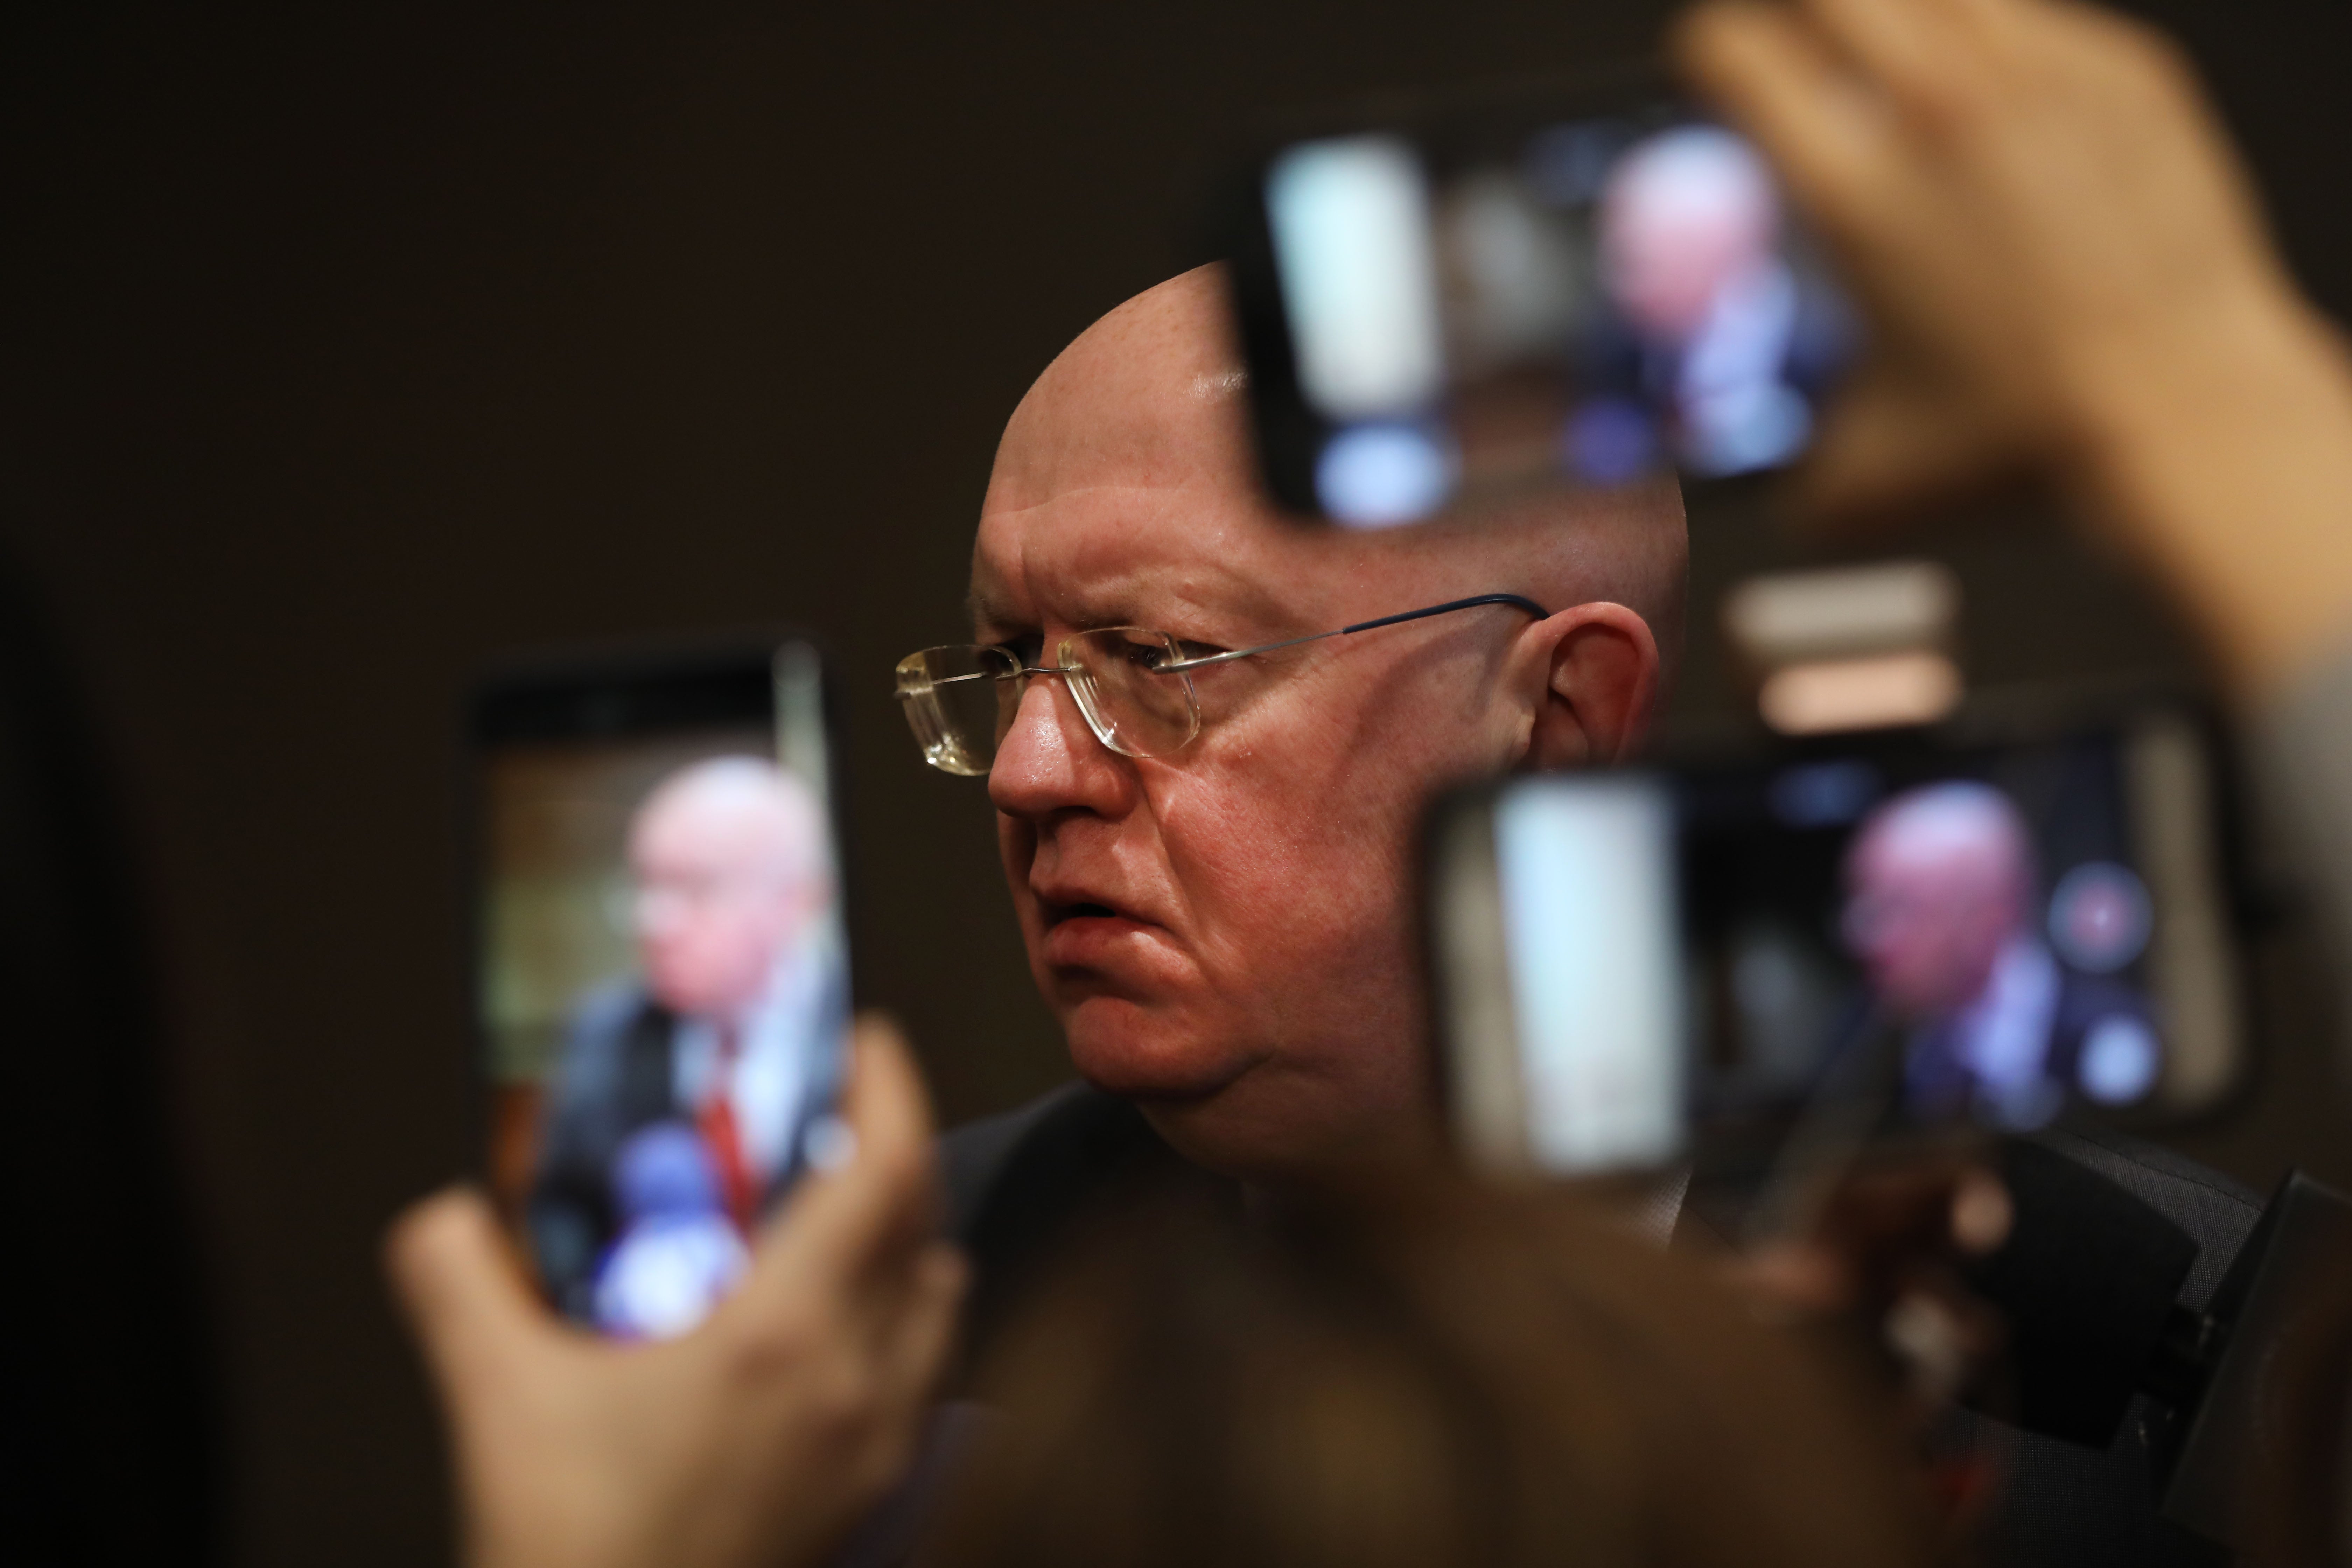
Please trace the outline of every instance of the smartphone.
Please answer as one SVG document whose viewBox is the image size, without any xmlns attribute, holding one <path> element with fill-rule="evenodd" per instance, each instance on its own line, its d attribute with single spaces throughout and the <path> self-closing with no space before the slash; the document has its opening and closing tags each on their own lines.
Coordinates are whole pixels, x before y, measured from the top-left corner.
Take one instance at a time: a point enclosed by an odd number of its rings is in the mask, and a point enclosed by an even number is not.
<svg viewBox="0 0 2352 1568">
<path fill-rule="evenodd" d="M 1246 160 L 1222 210 L 1266 487 L 1286 510 L 1354 528 L 1380 528 L 1506 503 L 1546 486 L 1615 487 L 1669 471 L 1711 479 L 1780 468 L 1806 450 L 1827 396 L 1857 354 L 1858 316 L 1795 220 L 1768 163 L 1745 139 L 1673 95 L 1656 74 L 1633 71 L 1574 88 L 1402 117 L 1344 119 L 1272 143 Z"/>
<path fill-rule="evenodd" d="M 2231 887 L 2211 731 L 2192 710 L 2161 703 L 2057 731 L 1978 733 L 1955 726 L 1769 743 L 1635 772 L 1519 775 L 1458 795 L 1440 806 L 1429 829 L 1429 930 L 1438 1024 L 1455 1134 L 1476 1165 L 1575 1175 L 1638 1171 L 1688 1160 L 1753 1168 L 1826 1114 L 1874 1138 L 1962 1126 L 2021 1132 L 2081 1114 L 2168 1121 L 2211 1109 L 2239 1079 L 2244 1058 Z"/>
<path fill-rule="evenodd" d="M 658 1339 L 691 1330 L 741 1276 L 759 1219 L 804 1171 L 838 1156 L 848 1136 L 834 1114 L 845 1068 L 851 992 L 833 722 L 824 660 L 810 640 L 786 636 L 731 646 L 562 659 L 508 670 L 484 682 L 472 700 L 470 727 L 477 805 L 478 1019 L 488 1088 L 486 1174 L 496 1203 L 547 1300 L 569 1317 L 620 1339 Z"/>
</svg>

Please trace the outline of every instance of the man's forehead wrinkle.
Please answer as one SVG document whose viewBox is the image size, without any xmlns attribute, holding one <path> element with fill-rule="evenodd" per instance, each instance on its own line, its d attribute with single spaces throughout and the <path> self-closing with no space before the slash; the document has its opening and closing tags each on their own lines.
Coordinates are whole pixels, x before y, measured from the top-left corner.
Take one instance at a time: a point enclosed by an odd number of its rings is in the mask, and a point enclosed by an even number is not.
<svg viewBox="0 0 2352 1568">
<path fill-rule="evenodd" d="M 1034 405 L 1033 416 L 1017 420 L 1005 436 L 985 506 L 989 511 L 1017 510 L 1051 498 L 1100 489 L 1246 488 L 1250 478 L 1249 453 L 1241 434 L 1195 403 L 1188 405 L 1171 395 L 1143 399 L 1107 398 L 1048 399 Z"/>
<path fill-rule="evenodd" d="M 982 553 L 1020 542 L 1030 595 L 1043 611 L 1049 591 L 1071 612 L 1099 620 L 1112 596 L 1135 604 L 1169 600 L 1181 573 L 1185 595 L 1202 603 L 1226 597 L 1224 588 L 1248 585 L 1231 563 L 1255 555 L 1286 526 L 1264 505 L 1234 407 L 1204 408 L 1191 355 L 1146 350 L 1140 357 L 1178 362 L 1133 373 L 1115 334 L 1100 323 L 1043 375 L 1008 430 L 982 516 Z"/>
<path fill-rule="evenodd" d="M 1073 625 L 1105 625 L 1167 617 L 1241 616 L 1255 625 L 1278 607 L 1244 556 L 1213 547 L 1213 533 L 1194 539 L 1154 537 L 1151 531 L 1089 530 L 1085 534 L 1048 542 L 1031 558 L 1030 587 L 1040 610 Z"/>
<path fill-rule="evenodd" d="M 1118 483 L 1105 482 L 1065 487 L 1021 502 L 984 503 L 982 517 L 983 524 L 994 519 L 1017 520 L 1063 503 L 1135 492 L 1158 499 L 1168 492 L 1192 488 L 1188 482 L 1153 483 L 1148 475 Z"/>
<path fill-rule="evenodd" d="M 1009 603 L 1000 595 L 975 586 L 966 596 L 966 622 L 978 632 L 983 629 L 1005 626 L 1020 619 Z"/>
<path fill-rule="evenodd" d="M 1230 527 L 1179 503 L 1138 506 L 1146 492 L 1097 490 L 988 518 L 971 595 L 975 627 L 986 637 L 1036 626 L 1050 633 L 1114 625 L 1144 625 L 1189 636 L 1244 636 L 1262 625 L 1287 626 L 1257 582 L 1263 569 Z"/>
</svg>

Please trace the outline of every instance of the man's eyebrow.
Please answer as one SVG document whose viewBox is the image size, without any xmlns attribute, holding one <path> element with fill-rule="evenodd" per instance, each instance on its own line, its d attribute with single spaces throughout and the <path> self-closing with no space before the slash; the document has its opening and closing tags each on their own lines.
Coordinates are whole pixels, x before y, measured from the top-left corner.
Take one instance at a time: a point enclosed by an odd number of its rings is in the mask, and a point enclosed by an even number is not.
<svg viewBox="0 0 2352 1568">
<path fill-rule="evenodd" d="M 1270 635 L 1286 635 L 1296 630 L 1295 616 L 1280 600 L 1250 576 L 1220 565 L 1210 568 L 1209 576 L 1222 591 L 1223 603 L 1206 602 L 1187 592 L 1149 609 L 1141 607 L 1149 601 L 1163 598 L 1162 569 L 1146 567 L 1119 573 L 1074 595 L 1083 603 L 1064 606 L 1081 626 L 1144 624 L 1163 620 L 1204 629 L 1207 622 L 1221 622 L 1264 629 Z M 986 589 L 973 588 L 965 597 L 971 626 L 1032 630 L 1038 623 L 1034 616 L 1022 614 Z"/>
<path fill-rule="evenodd" d="M 1166 590 L 1159 591 L 1164 602 L 1151 617 L 1173 623 L 1169 629 L 1179 630 L 1190 626 L 1227 637 L 1265 632 L 1287 634 L 1297 618 L 1294 611 L 1254 577 L 1218 563 L 1165 603 Z M 1123 577 L 1109 586 L 1120 601 L 1132 602 L 1154 595 L 1153 573 L 1142 572 Z"/>
<path fill-rule="evenodd" d="M 966 595 L 965 605 L 967 624 L 975 628 L 986 626 L 1003 626 L 1015 623 L 1018 619 L 1003 603 L 974 588 Z"/>
</svg>

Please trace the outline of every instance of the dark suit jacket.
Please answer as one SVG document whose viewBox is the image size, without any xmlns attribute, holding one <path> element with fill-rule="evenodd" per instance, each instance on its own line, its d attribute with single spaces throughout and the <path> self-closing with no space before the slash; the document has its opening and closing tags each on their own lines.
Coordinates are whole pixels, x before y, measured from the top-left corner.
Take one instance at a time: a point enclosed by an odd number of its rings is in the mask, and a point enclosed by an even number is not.
<svg viewBox="0 0 2352 1568">
<path fill-rule="evenodd" d="M 2059 967 L 2059 992 L 2051 1016 L 2042 1068 L 2044 1077 L 2061 1085 L 2070 1096 L 2081 1092 L 2078 1076 L 2084 1042 L 2095 1025 L 2114 1016 L 2130 1017 L 2155 1031 L 2151 1011 L 2146 999 L 2127 985 Z M 1957 1057 L 1957 1039 L 1948 1026 L 1930 1037 L 1907 1065 L 1906 1075 L 1916 1103 L 1927 1106 L 1948 1104 L 1955 1111 L 1967 1104 L 1974 1079 L 1969 1068 Z"/>
<path fill-rule="evenodd" d="M 2017 1568 L 2139 1568 L 2221 1564 L 2229 1554 L 2158 1517 L 2154 1511 L 2150 1447 L 2161 1437 L 2158 1410 L 2144 1399 L 2136 1400 L 2113 1444 L 2105 1452 L 2028 1432 L 1986 1417 L 1975 1418 L 1991 1447 L 2007 1458 L 2008 1481 L 1999 1511 L 1990 1522 L 1987 1558 Z M 2264 1206 L 2259 1194 L 2180 1154 L 2109 1131 L 2079 1129 L 2035 1133 L 2029 1139 L 2104 1176 L 2179 1225 L 2199 1245 L 2199 1254 L 2179 1294 L 2182 1305 L 2203 1310 Z"/>
<path fill-rule="evenodd" d="M 1638 332 L 1622 314 L 1612 309 L 1596 312 L 1580 326 L 1569 345 L 1580 384 L 1588 395 L 1612 395 L 1631 400 L 1675 404 L 1685 352 L 1659 346 Z M 1813 401 L 1832 386 L 1847 363 L 1856 340 L 1850 310 L 1816 283 L 1799 277 L 1797 309 L 1777 365 L 1783 382 Z"/>
<path fill-rule="evenodd" d="M 693 1108 L 679 1105 L 675 1095 L 675 1037 L 680 1022 L 635 982 L 624 980 L 593 991 L 574 1016 L 543 1117 L 541 1150 L 527 1208 L 527 1223 L 536 1264 L 561 1310 L 587 1321 L 594 1270 L 619 1227 L 610 1171 L 622 1147 L 634 1133 L 658 1121 L 693 1118 Z M 781 1164 L 764 1195 L 771 1199 L 800 1173 L 808 1128 L 832 1108 L 840 1071 L 838 1059 L 815 1063 Z"/>
<path fill-rule="evenodd" d="M 968 1352 L 980 1352 L 1042 1263 L 1078 1228 L 1165 1184 L 1194 1184 L 1229 1195 L 1239 1215 L 1237 1189 L 1187 1164 L 1164 1144 L 1132 1105 L 1075 1083 L 1013 1112 L 956 1129 L 942 1141 L 951 1230 L 975 1266 L 966 1342 Z M 1990 1528 L 1990 1561 L 2020 1565 L 2196 1564 L 2220 1561 L 2204 1543 L 2157 1518 L 2149 1479 L 2149 1410 L 2137 1404 L 2112 1448 L 2104 1452 L 2026 1432 L 1987 1417 L 1972 1417 L 1981 1439 L 2006 1460 L 2009 1479 Z M 2181 1294 L 2185 1304 L 2201 1309 L 2253 1225 L 2262 1200 L 2237 1184 L 2168 1151 L 2113 1134 L 2049 1131 L 2031 1140 L 2113 1181 L 2180 1225 L 2200 1244 L 2200 1255 Z"/>
</svg>

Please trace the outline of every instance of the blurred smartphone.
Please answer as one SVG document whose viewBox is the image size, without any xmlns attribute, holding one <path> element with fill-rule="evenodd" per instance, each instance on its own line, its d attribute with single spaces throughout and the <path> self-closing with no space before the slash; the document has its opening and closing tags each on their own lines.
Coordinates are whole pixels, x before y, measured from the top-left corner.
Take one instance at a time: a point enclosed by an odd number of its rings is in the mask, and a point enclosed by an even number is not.
<svg viewBox="0 0 2352 1568">
<path fill-rule="evenodd" d="M 1224 221 L 1260 452 L 1268 489 L 1286 510 L 1355 528 L 1379 528 L 1499 503 L 1549 486 L 1615 487 L 1670 470 L 1706 479 L 1779 468 L 1806 450 L 1826 395 L 1856 355 L 1858 319 L 1793 218 L 1763 157 L 1646 75 L 1450 112 L 1344 124 L 1278 142 L 1247 164 Z"/>
<path fill-rule="evenodd" d="M 2084 1112 L 2148 1122 L 2210 1110 L 2239 1079 L 2244 1049 L 2228 876 L 2209 733 L 2191 712 L 2160 704 L 2093 724 L 2025 735 L 1910 731 L 1787 743 L 1648 771 L 1516 776 L 1451 798 L 1432 820 L 1428 910 L 1440 1033 L 1457 1138 L 1479 1166 L 1582 1176 L 1683 1162 L 1753 1170 L 1776 1158 L 1801 1124 L 1847 1123 L 1870 1141 L 1964 1125 L 2020 1132 Z"/>
<path fill-rule="evenodd" d="M 827 679 L 815 646 L 790 637 L 734 647 L 587 660 L 509 672 L 483 684 L 471 707 L 471 735 L 478 787 L 478 1012 L 488 1090 L 486 1165 L 496 1203 L 551 1302 L 570 1317 L 618 1338 L 661 1338 L 693 1328 L 741 1275 L 759 1218 L 803 1171 L 842 1151 L 847 1135 L 834 1115 L 845 1067 L 850 991 Z"/>
</svg>

